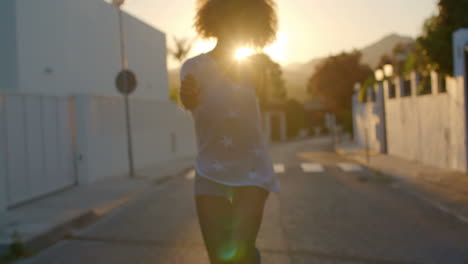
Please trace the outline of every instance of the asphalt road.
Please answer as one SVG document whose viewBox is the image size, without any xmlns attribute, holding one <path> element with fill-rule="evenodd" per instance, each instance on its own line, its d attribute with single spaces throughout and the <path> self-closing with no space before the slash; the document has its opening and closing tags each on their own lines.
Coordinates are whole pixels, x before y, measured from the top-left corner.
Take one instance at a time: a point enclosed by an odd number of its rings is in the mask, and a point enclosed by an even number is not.
<svg viewBox="0 0 468 264">
<path fill-rule="evenodd" d="M 333 263 L 360 264 L 374 263 L 378 264 L 429 263 L 468 264 L 468 225 L 442 213 L 400 190 L 397 183 L 386 177 L 355 166 L 331 151 L 331 144 L 326 140 L 313 140 L 276 145 L 271 147 L 281 186 L 281 193 L 270 195 L 258 243 L 265 264 Z M 154 191 L 131 203 L 63 241 L 22 263 L 46 264 L 105 263 L 121 264 L 172 263 L 209 264 L 201 239 L 193 201 L 193 178 L 181 176 L 160 186 L 156 186 Z"/>
</svg>

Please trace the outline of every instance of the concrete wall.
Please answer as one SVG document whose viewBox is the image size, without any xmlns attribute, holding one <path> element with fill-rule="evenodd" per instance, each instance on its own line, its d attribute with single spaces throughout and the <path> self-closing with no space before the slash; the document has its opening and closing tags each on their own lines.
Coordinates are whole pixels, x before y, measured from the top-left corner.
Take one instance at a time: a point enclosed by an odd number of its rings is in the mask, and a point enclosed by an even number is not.
<svg viewBox="0 0 468 264">
<path fill-rule="evenodd" d="M 116 8 L 102 0 L 5 0 L 0 9 L 0 32 L 6 36 L 0 43 L 0 91 L 5 92 L 0 97 L 0 211 L 13 204 L 36 197 L 74 183 L 66 180 L 74 179 L 79 184 L 86 184 L 112 177 L 126 176 L 128 171 L 124 108 L 122 96 L 116 92 L 115 77 L 121 68 L 118 20 L 118 12 Z M 135 93 L 130 96 L 135 163 L 137 176 L 150 176 L 160 164 L 180 158 L 195 157 L 196 144 L 192 120 L 189 114 L 178 109 L 169 99 L 166 60 L 165 34 L 129 15 L 123 14 L 129 68 L 138 76 L 139 85 Z M 74 165 L 75 172 L 58 173 L 63 163 L 50 159 L 44 162 L 59 178 L 48 178 L 41 182 L 44 191 L 32 193 L 30 174 L 40 169 L 29 167 L 31 161 L 36 165 L 51 157 L 62 159 Z M 60 149 L 57 142 L 36 144 L 41 135 L 49 140 L 64 140 L 65 136 L 50 129 L 69 123 L 72 128 L 67 135 L 77 143 L 74 147 L 72 142 L 66 146 L 73 149 L 73 156 L 61 155 L 51 151 Z M 71 108 L 73 114 L 65 121 L 50 125 L 51 121 L 67 113 Z M 54 104 L 55 100 L 71 102 L 65 112 L 64 104 Z M 41 127 L 41 129 L 29 129 L 32 125 Z M 43 177 L 49 177 L 50 171 L 45 171 Z M 17 139 L 10 143 L 11 134 Z M 32 113 L 24 116 L 24 109 Z M 47 155 L 40 155 L 44 149 Z M 29 142 L 35 143 L 30 149 Z M 10 170 L 13 163 L 15 171 Z"/>
<path fill-rule="evenodd" d="M 17 54 L 16 43 L 16 6 L 15 4 L 16 0 L 3 0 L 1 4 L 0 13 L 0 34 L 1 38 L 0 45 L 0 90 L 12 91 L 17 89 L 17 63 L 16 58 Z"/>
<path fill-rule="evenodd" d="M 92 96 L 88 95 L 72 96 L 48 96 L 14 93 L 16 94 L 0 94 L 0 212 L 10 206 L 77 184 L 88 184 L 113 177 L 128 177 L 127 143 L 123 100 L 121 96 Z M 195 157 L 196 151 L 195 131 L 190 113 L 181 110 L 171 102 L 151 100 L 131 99 L 130 104 L 132 123 L 134 160 L 137 177 L 153 177 L 166 162 Z"/>
<path fill-rule="evenodd" d="M 437 93 L 437 84 L 433 82 L 433 93 L 429 95 L 413 96 L 402 98 L 389 99 L 386 103 L 386 109 L 388 126 L 387 131 L 387 137 L 389 149 L 389 154 L 432 165 L 437 167 L 465 171 L 467 170 L 465 146 L 466 132 L 464 122 L 465 117 L 464 86 L 459 86 L 455 79 L 447 78 L 447 93 Z"/>
<path fill-rule="evenodd" d="M 46 94 L 69 95 L 74 93 L 87 94 L 110 95 L 118 95 L 114 83 L 115 77 L 121 68 L 120 63 L 120 55 L 118 19 L 117 9 L 102 0 L 43 0 L 39 1 L 23 0 L 16 0 L 17 45 L 18 53 L 18 91 Z M 166 100 L 168 96 L 168 85 L 166 65 L 166 43 L 164 34 L 152 27 L 129 15 L 124 14 L 124 24 L 129 67 L 137 74 L 139 81 L 139 86 L 132 96 L 136 98 L 143 98 L 155 100 Z"/>
<path fill-rule="evenodd" d="M 72 185 L 76 183 L 73 150 L 74 146 L 73 137 L 74 133 L 73 128 L 74 116 L 71 98 L 66 97 L 8 94 L 0 94 L 0 142 L 0 180 L 3 184 L 4 192 L 2 192 L 4 206 L 11 206 Z"/>
<path fill-rule="evenodd" d="M 383 90 L 381 86 L 377 86 L 373 87 L 369 87 L 367 92 L 368 98 L 366 103 L 358 103 L 357 93 L 353 98 L 353 123 L 354 139 L 356 143 L 363 148 L 367 148 L 370 150 L 377 152 L 381 152 L 385 151 L 384 136 L 384 121 L 382 107 Z M 376 93 L 376 100 L 372 101 L 370 96 L 372 88 Z"/>
<path fill-rule="evenodd" d="M 126 139 L 124 107 L 122 97 L 89 96 L 84 95 L 76 97 L 77 129 L 77 140 L 78 144 L 77 155 L 80 159 L 77 163 L 79 182 L 86 184 L 112 177 L 126 176 L 128 171 L 127 146 Z M 133 137 L 133 146 L 136 175 L 141 176 L 151 176 L 151 169 L 162 163 L 172 160 L 187 157 L 194 157 L 196 153 L 195 135 L 190 115 L 180 110 L 172 103 L 161 101 L 153 101 L 138 99 L 134 99 L 130 101 Z"/>
<path fill-rule="evenodd" d="M 418 80 L 413 72 L 411 76 L 411 96 L 402 97 L 402 79 L 397 77 L 393 80 L 396 85 L 396 98 L 389 98 L 389 82 L 385 81 L 382 86 L 384 89 L 386 129 L 388 154 L 420 162 L 441 168 L 452 169 L 462 171 L 467 171 L 466 153 L 465 102 L 465 91 L 461 78 L 446 78 L 447 92 L 439 94 L 438 77 L 436 73 L 431 73 L 431 81 L 432 93 L 425 95 L 417 95 Z M 354 116 L 356 141 L 361 147 L 365 146 L 363 139 L 365 126 L 369 127 L 371 149 L 376 150 L 384 143 L 383 139 L 373 135 L 379 135 L 379 129 L 372 129 L 380 123 L 383 117 L 379 113 L 384 109 L 382 104 L 374 103 L 360 103 L 355 101 L 353 108 Z"/>
</svg>

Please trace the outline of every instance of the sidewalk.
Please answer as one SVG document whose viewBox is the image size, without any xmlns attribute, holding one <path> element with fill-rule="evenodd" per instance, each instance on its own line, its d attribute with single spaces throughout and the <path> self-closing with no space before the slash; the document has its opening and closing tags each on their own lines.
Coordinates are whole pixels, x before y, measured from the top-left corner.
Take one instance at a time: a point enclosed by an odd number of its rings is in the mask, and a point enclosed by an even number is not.
<svg viewBox="0 0 468 264">
<path fill-rule="evenodd" d="M 144 194 L 157 189 L 157 185 L 175 176 L 179 175 L 193 165 L 193 158 L 187 158 L 166 163 L 137 173 L 139 177 L 135 179 L 123 178 L 114 178 L 89 185 L 72 187 L 68 189 L 10 210 L 0 216 L 0 257 L 6 254 L 14 236 L 18 236 L 29 253 L 33 253 L 54 243 L 73 231 L 94 222 L 100 217 L 140 197 Z"/>
<path fill-rule="evenodd" d="M 365 151 L 353 143 L 349 143 L 344 143 L 337 147 L 337 152 L 346 157 L 354 160 L 381 173 L 394 177 L 399 181 L 400 187 L 441 210 L 456 217 L 463 222 L 468 223 L 468 174 L 456 171 L 446 170 L 388 155 L 377 153 L 370 153 L 369 163 L 367 163 Z"/>
</svg>

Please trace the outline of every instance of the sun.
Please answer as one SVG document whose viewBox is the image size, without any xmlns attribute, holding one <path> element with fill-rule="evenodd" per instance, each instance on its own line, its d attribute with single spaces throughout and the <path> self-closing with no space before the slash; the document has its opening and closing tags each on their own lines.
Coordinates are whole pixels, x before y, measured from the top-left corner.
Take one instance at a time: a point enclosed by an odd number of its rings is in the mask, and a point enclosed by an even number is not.
<svg viewBox="0 0 468 264">
<path fill-rule="evenodd" d="M 284 34 L 280 32 L 281 33 L 278 33 L 276 42 L 264 48 L 263 51 L 265 53 L 271 57 L 274 60 L 281 63 L 285 60 L 286 50 L 286 38 Z M 235 51 L 235 55 L 234 56 L 236 60 L 241 61 L 250 56 L 259 51 L 257 51 L 251 48 L 247 47 L 240 47 Z"/>
<path fill-rule="evenodd" d="M 241 61 L 250 56 L 254 54 L 256 52 L 252 49 L 247 47 L 240 47 L 242 48 L 238 48 L 235 53 L 235 59 L 239 61 Z"/>
</svg>

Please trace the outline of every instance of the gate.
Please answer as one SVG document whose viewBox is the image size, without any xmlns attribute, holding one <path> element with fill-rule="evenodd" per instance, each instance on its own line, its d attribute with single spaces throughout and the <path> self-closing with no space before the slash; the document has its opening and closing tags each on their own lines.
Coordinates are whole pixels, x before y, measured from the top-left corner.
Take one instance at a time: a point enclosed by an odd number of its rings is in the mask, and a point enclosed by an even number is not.
<svg viewBox="0 0 468 264">
<path fill-rule="evenodd" d="M 74 101 L 69 97 L 11 94 L 0 94 L 0 151 L 3 151 L 3 159 L 0 163 L 5 167 L 3 171 L 6 177 L 7 206 L 11 207 L 27 201 L 62 189 L 76 184 L 76 179 L 74 151 L 75 146 L 74 139 Z"/>
</svg>

